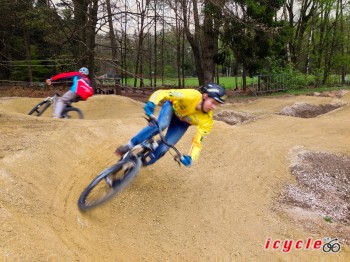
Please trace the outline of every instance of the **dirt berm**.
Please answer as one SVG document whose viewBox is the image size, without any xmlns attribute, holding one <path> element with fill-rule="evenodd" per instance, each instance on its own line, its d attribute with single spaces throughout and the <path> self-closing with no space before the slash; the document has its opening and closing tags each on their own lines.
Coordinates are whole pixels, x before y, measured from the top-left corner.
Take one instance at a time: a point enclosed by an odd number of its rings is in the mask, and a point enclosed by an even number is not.
<svg viewBox="0 0 350 262">
<path fill-rule="evenodd" d="M 349 261 L 350 253 L 348 238 L 344 232 L 349 232 L 349 225 L 325 218 L 321 213 L 311 216 L 297 216 L 302 213 L 287 211 L 278 200 L 286 185 L 297 183 L 290 169 L 292 162 L 289 155 L 295 148 L 302 147 L 309 151 L 324 152 L 350 157 L 350 92 L 341 98 L 306 96 L 295 96 L 279 98 L 261 98 L 224 104 L 218 111 L 232 111 L 251 116 L 253 120 L 231 125 L 217 119 L 212 132 L 203 143 L 203 150 L 198 163 L 189 168 L 179 167 L 168 154 L 153 166 L 143 169 L 130 186 L 110 202 L 89 212 L 81 213 L 77 207 L 77 199 L 84 188 L 99 172 L 117 160 L 113 153 L 117 146 L 126 142 L 144 126 L 142 103 L 120 96 L 96 95 L 87 101 L 75 104 L 85 112 L 85 120 L 51 119 L 49 113 L 41 117 L 27 116 L 28 111 L 42 99 L 36 98 L 0 98 L 0 260 L 9 261 L 127 261 L 221 261 L 269 259 L 284 261 L 295 259 L 302 261 L 316 261 L 322 259 L 329 261 Z M 285 107 L 300 103 L 315 105 L 330 104 L 334 102 L 344 103 L 341 107 L 322 115 L 308 119 L 278 114 Z M 338 252 L 325 252 L 305 246 L 308 239 L 314 241 L 325 237 L 338 238 L 342 249 Z M 272 244 L 266 248 L 267 241 L 303 240 L 304 246 L 298 250 L 294 245 L 289 252 L 283 252 L 283 247 L 272 248 Z M 177 146 L 182 151 L 188 153 L 194 131 L 192 127 Z"/>
</svg>

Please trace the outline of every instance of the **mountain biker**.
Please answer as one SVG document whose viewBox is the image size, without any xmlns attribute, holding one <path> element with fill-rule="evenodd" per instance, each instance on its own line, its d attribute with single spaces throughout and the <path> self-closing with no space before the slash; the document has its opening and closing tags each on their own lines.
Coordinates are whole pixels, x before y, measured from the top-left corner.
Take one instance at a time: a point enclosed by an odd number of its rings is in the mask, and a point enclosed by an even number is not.
<svg viewBox="0 0 350 262">
<path fill-rule="evenodd" d="M 92 96 L 94 92 L 91 86 L 91 80 L 87 76 L 89 75 L 89 71 L 87 67 L 82 67 L 78 71 L 61 73 L 50 78 L 46 80 L 46 85 L 51 85 L 52 80 L 53 81 L 72 78 L 73 79 L 73 83 L 69 91 L 66 92 L 63 96 L 59 97 L 56 103 L 54 110 L 53 117 L 56 118 L 61 118 L 61 115 L 65 107 L 73 101 L 82 100 L 87 100 L 91 96 Z"/>
<path fill-rule="evenodd" d="M 144 110 L 147 116 L 152 115 L 156 105 L 162 101 L 165 102 L 159 113 L 158 120 L 162 130 L 168 128 L 165 137 L 167 142 L 172 145 L 175 145 L 185 133 L 190 125 L 195 125 L 197 130 L 192 142 L 190 153 L 182 158 L 181 161 L 187 167 L 191 166 L 192 162 L 197 160 L 202 147 L 201 143 L 204 137 L 211 131 L 213 124 L 213 111 L 218 105 L 223 104 L 226 97 L 225 90 L 222 86 L 214 83 L 210 83 L 202 87 L 200 91 L 193 89 L 183 89 L 159 90 L 153 93 L 144 107 Z M 115 153 L 119 156 L 123 155 L 135 145 L 139 144 L 155 135 L 159 132 L 157 126 L 153 125 L 149 125 L 141 130 L 136 136 L 131 139 L 129 143 L 118 147 Z M 169 148 L 165 144 L 161 143 L 151 155 L 151 159 L 145 165 L 153 164 L 167 152 Z"/>
</svg>

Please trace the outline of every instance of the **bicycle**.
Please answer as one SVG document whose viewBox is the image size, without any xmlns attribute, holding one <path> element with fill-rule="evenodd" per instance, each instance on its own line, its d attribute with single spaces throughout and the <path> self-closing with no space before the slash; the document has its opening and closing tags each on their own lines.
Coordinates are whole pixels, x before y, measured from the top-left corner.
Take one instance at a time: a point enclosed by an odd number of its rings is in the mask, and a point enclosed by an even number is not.
<svg viewBox="0 0 350 262">
<path fill-rule="evenodd" d="M 81 194 L 78 200 L 78 206 L 81 211 L 84 211 L 93 208 L 106 202 L 127 186 L 135 177 L 138 173 L 141 167 L 147 163 L 148 156 L 158 147 L 159 143 L 153 137 L 137 145 L 136 145 L 123 155 L 121 159 L 115 164 L 102 171 L 98 176 L 94 178 Z M 150 124 L 156 124 L 159 130 L 160 141 L 170 148 L 175 152 L 174 160 L 181 166 L 180 160 L 183 159 L 183 156 L 176 147 L 167 143 L 157 120 L 155 116 L 152 114 L 148 120 Z"/>
<path fill-rule="evenodd" d="M 335 239 L 331 240 L 333 239 L 327 239 L 328 242 L 324 244 L 322 248 L 325 253 L 327 253 L 331 251 L 335 253 L 340 251 L 340 247 L 341 248 L 339 243 L 337 243 L 338 239 L 336 237 Z"/>
<path fill-rule="evenodd" d="M 56 91 L 55 93 L 52 97 L 48 97 L 43 101 L 37 104 L 28 114 L 29 115 L 41 116 L 52 104 L 54 109 L 56 102 L 59 95 Z M 83 112 L 78 108 L 72 106 L 71 103 L 76 102 L 78 102 L 78 100 L 74 100 L 76 101 L 71 101 L 63 110 L 61 118 L 67 118 L 78 119 L 76 118 L 83 119 L 84 117 Z"/>
</svg>

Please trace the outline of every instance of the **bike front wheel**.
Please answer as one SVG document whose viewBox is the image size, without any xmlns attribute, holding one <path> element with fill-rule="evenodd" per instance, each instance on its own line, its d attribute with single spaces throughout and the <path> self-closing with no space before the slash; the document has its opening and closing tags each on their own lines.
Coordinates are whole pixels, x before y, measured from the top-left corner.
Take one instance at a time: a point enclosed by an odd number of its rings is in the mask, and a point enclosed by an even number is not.
<svg viewBox="0 0 350 262">
<path fill-rule="evenodd" d="M 63 118 L 76 119 L 83 119 L 84 117 L 82 111 L 80 109 L 73 107 L 67 107 L 63 110 L 62 115 Z"/>
<path fill-rule="evenodd" d="M 124 159 L 120 161 L 116 164 L 106 169 L 92 181 L 82 193 L 79 198 L 78 203 L 79 209 L 83 211 L 93 208 L 106 202 L 123 189 L 130 183 L 137 174 L 142 164 L 140 159 L 137 157 L 129 157 L 131 158 Z"/>
<path fill-rule="evenodd" d="M 51 104 L 51 102 L 49 101 L 43 101 L 41 102 L 34 107 L 28 114 L 29 115 L 33 115 L 33 114 L 37 116 L 41 116 Z"/>
</svg>

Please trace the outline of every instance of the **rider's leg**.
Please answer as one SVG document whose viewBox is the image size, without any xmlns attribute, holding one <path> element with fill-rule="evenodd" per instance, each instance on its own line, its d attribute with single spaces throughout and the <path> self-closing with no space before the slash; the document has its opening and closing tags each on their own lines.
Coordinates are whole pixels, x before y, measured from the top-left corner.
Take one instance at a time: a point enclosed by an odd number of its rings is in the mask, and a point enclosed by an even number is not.
<svg viewBox="0 0 350 262">
<path fill-rule="evenodd" d="M 158 118 L 158 122 L 162 130 L 166 129 L 169 125 L 172 118 L 176 118 L 172 116 L 174 115 L 174 113 L 171 102 L 167 101 L 162 107 L 159 114 Z M 130 144 L 131 146 L 139 144 L 157 134 L 158 134 L 159 130 L 157 126 L 153 124 L 154 125 L 149 125 L 140 131 L 136 136 L 131 139 Z"/>
<path fill-rule="evenodd" d="M 55 105 L 53 117 L 60 118 L 63 111 L 67 104 L 68 104 L 73 100 L 75 100 L 78 96 L 77 94 L 69 90 L 63 96 L 58 98 Z"/>
<path fill-rule="evenodd" d="M 169 144 L 174 145 L 178 142 L 188 129 L 189 125 L 187 122 L 182 121 L 175 116 L 172 119 L 165 136 L 165 139 Z M 170 148 L 163 143 L 159 143 L 161 144 L 156 148 L 156 150 L 149 155 L 150 159 L 147 163 L 144 163 L 144 165 L 150 165 L 154 163 L 159 159 L 165 155 L 165 154 L 169 149 Z"/>
</svg>

